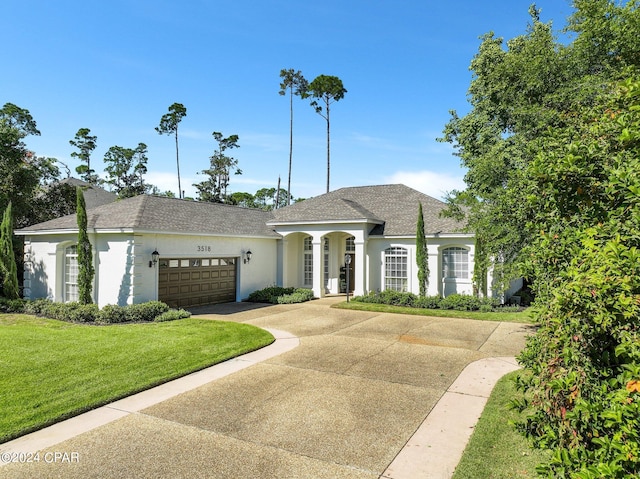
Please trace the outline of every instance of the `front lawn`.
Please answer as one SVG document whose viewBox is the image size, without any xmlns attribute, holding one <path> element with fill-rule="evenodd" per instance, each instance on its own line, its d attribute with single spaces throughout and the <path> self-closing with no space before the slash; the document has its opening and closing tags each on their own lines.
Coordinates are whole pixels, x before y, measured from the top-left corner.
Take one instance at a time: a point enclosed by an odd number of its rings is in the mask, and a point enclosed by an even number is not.
<svg viewBox="0 0 640 479">
<path fill-rule="evenodd" d="M 485 312 L 479 311 L 467 311 L 440 309 L 430 309 L 398 306 L 375 303 L 367 303 L 351 301 L 347 303 L 346 301 L 332 305 L 335 308 L 388 313 L 419 315 L 437 317 L 447 317 L 473 319 L 480 320 L 513 322 L 531 324 L 533 322 L 531 318 L 529 309 L 515 312 L 511 311 L 506 312 L 494 311 Z"/>
<path fill-rule="evenodd" d="M 2 442 L 118 399 L 270 344 L 274 339 L 270 333 L 250 325 L 192 318 L 162 323 L 92 326 L 38 318 L 26 315 L 2 314 L 0 320 L 0 438 Z"/>
<path fill-rule="evenodd" d="M 497 479 L 534 478 L 538 476 L 535 470 L 537 465 L 547 460 L 547 453 L 540 450 L 532 449 L 524 436 L 517 432 L 511 422 L 521 419 L 520 413 L 509 408 L 509 402 L 515 397 L 522 395 L 516 390 L 513 378 L 522 371 L 516 371 L 501 378 L 496 385 L 491 395 L 471 438 L 455 471 L 452 479 Z"/>
</svg>

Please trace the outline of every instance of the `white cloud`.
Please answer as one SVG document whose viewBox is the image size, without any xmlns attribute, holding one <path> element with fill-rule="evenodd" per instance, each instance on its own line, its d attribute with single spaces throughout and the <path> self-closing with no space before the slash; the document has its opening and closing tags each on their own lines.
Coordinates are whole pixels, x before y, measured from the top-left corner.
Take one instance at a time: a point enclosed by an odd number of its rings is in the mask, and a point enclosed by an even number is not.
<svg viewBox="0 0 640 479">
<path fill-rule="evenodd" d="M 426 170 L 421 171 L 399 171 L 394 173 L 386 178 L 385 182 L 392 184 L 399 183 L 403 184 L 435 198 L 443 199 L 446 193 L 453 190 L 461 190 L 465 188 L 465 184 L 462 175 L 456 176 L 446 173 L 439 173 Z"/>
</svg>

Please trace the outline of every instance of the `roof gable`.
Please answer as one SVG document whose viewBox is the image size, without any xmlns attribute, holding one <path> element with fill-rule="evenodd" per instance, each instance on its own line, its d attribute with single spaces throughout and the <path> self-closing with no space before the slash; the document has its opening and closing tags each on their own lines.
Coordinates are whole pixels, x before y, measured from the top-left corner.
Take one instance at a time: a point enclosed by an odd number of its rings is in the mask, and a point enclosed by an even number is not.
<svg viewBox="0 0 640 479">
<path fill-rule="evenodd" d="M 446 208 L 445 203 L 401 184 L 394 185 L 384 185 L 343 188 L 273 211 L 273 219 L 267 224 L 275 226 L 281 224 L 317 222 L 322 221 L 332 222 L 360 220 L 375 224 L 370 234 L 375 235 L 400 236 L 415 236 L 418 211 L 418 204 L 422 203 L 426 234 L 447 233 L 457 233 L 462 231 L 464 224 L 453 219 L 440 217 L 440 213 Z"/>
</svg>

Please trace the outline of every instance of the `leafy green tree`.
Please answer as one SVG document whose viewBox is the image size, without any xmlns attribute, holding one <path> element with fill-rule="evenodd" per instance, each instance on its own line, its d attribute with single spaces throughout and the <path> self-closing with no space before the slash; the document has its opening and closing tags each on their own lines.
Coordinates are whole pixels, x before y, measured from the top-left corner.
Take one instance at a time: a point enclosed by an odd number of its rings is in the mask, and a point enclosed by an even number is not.
<svg viewBox="0 0 640 479">
<path fill-rule="evenodd" d="M 173 134 L 175 137 L 176 157 L 178 184 L 178 198 L 182 198 L 183 196 L 180 177 L 179 155 L 178 132 L 178 126 L 184 116 L 186 116 L 187 109 L 181 103 L 174 103 L 168 107 L 169 112 L 162 116 L 159 126 L 154 129 L 160 134 Z"/>
<path fill-rule="evenodd" d="M 256 204 L 254 195 L 250 193 L 246 192 L 235 192 L 230 194 L 228 198 L 228 203 L 234 205 L 247 208 L 254 208 L 258 207 Z"/>
<path fill-rule="evenodd" d="M 281 188 L 279 194 L 277 188 L 262 188 L 257 191 L 254 196 L 255 206 L 265 210 L 271 210 L 287 206 L 287 191 Z"/>
<path fill-rule="evenodd" d="M 15 226 L 21 228 L 34 223 L 33 217 L 38 211 L 35 199 L 47 192 L 41 187 L 56 180 L 59 176 L 59 171 L 55 164 L 56 160 L 51 158 L 37 157 L 33 152 L 29 151 L 24 141 L 27 136 L 40 134 L 36 127 L 36 123 L 27 110 L 7 102 L 0 111 L 0 208 L 5 208 L 11 200 Z"/>
<path fill-rule="evenodd" d="M 226 151 L 231 149 L 238 148 L 239 136 L 235 134 L 225 138 L 220 132 L 213 132 L 212 134 L 218 145 L 214 153 L 210 158 L 210 169 L 202 170 L 200 174 L 207 176 L 207 179 L 194 185 L 198 191 L 198 200 L 219 203 L 224 203 L 228 202 L 227 189 L 230 179 L 232 173 L 238 175 L 242 174 L 242 170 L 238 168 L 238 160 L 232 157 L 227 155 Z"/>
<path fill-rule="evenodd" d="M 88 237 L 87 228 L 87 221 L 86 206 L 83 191 L 81 187 L 76 187 L 77 199 L 77 210 L 76 214 L 78 229 L 78 244 L 77 248 L 78 258 L 78 279 L 79 297 L 78 301 L 82 304 L 92 304 L 92 292 L 94 273 L 92 246 Z"/>
<path fill-rule="evenodd" d="M 112 146 L 105 155 L 104 160 L 106 164 L 105 170 L 108 176 L 107 177 L 106 183 L 111 185 L 120 198 L 126 198 L 144 194 L 150 186 L 145 184 L 143 176 L 147 171 L 147 146 L 143 143 L 139 143 L 135 149 L 125 148 L 118 146 Z"/>
<path fill-rule="evenodd" d="M 429 282 L 428 248 L 427 242 L 425 234 L 422 203 L 419 203 L 418 217 L 416 231 L 416 261 L 418 269 L 419 296 L 425 297 L 427 293 Z"/>
<path fill-rule="evenodd" d="M 293 95 L 305 98 L 308 87 L 308 82 L 304 77 L 300 71 L 296 71 L 292 69 L 282 69 L 280 73 L 281 80 L 279 94 L 283 96 L 289 92 L 290 110 L 290 131 L 289 154 L 289 163 L 287 189 L 287 193 L 288 195 L 286 204 L 288 205 L 292 202 L 290 196 L 291 188 L 292 157 L 293 155 Z"/>
<path fill-rule="evenodd" d="M 71 153 L 71 156 L 78 159 L 81 163 L 76 169 L 76 171 L 83 180 L 91 184 L 98 185 L 100 184 L 100 180 L 98 176 L 91 167 L 90 160 L 91 153 L 95 150 L 96 146 L 97 137 L 90 135 L 90 129 L 86 128 L 80 128 L 77 132 L 74 139 L 69 141 L 72 146 L 76 147 L 79 151 Z"/>
<path fill-rule="evenodd" d="M 13 227 L 12 206 L 10 201 L 4 212 L 0 229 L 0 265 L 3 278 L 2 282 L 3 294 L 7 299 L 19 299 L 19 289 L 15 256 L 13 245 Z"/>
<path fill-rule="evenodd" d="M 330 106 L 334 103 L 342 99 L 347 91 L 344 87 L 342 82 L 337 76 L 318 75 L 308 86 L 307 91 L 303 96 L 313 98 L 310 104 L 319 115 L 326 120 L 327 140 L 327 174 L 326 191 L 328 194 L 330 187 Z"/>
<path fill-rule="evenodd" d="M 537 210 L 533 221 L 539 231 L 527 249 L 529 266 L 546 278 L 547 290 L 536 314 L 540 327 L 519 359 L 530 373 L 520 380 L 528 398 L 519 405 L 530 413 L 520 427 L 539 446 L 556 451 L 541 469 L 548 477 L 623 478 L 639 477 L 640 471 L 640 403 L 636 398 L 640 390 L 640 245 L 640 177 L 636 174 L 640 166 L 640 78 L 636 77 L 602 95 L 602 105 L 575 111 L 585 121 L 580 136 L 570 138 L 564 129 L 551 129 L 542 140 L 549 147 L 529 165 L 528 170 L 535 182 L 537 193 L 528 195 L 524 200 Z"/>
</svg>

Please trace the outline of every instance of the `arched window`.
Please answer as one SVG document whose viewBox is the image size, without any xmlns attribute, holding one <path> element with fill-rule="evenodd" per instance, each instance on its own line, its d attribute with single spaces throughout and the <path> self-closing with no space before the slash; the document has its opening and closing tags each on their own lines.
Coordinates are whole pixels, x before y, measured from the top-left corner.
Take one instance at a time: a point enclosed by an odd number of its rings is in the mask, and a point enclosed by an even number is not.
<svg viewBox="0 0 640 479">
<path fill-rule="evenodd" d="M 78 284 L 78 262 L 77 245 L 70 245 L 64 251 L 64 296 L 63 298 L 64 302 L 69 302 L 78 301 L 79 297 Z"/>
<path fill-rule="evenodd" d="M 303 263 L 304 267 L 303 272 L 303 282 L 305 287 L 313 287 L 313 253 L 312 236 L 304 237 L 303 254 Z"/>
<path fill-rule="evenodd" d="M 467 279 L 469 275 L 469 271 L 468 250 L 461 247 L 451 247 L 443 250 L 442 253 L 442 264 L 443 278 Z"/>
<path fill-rule="evenodd" d="M 384 250 L 385 274 L 384 281 L 385 289 L 399 291 L 403 292 L 407 291 L 408 281 L 408 271 L 407 267 L 408 261 L 408 252 L 405 248 L 397 247 L 391 247 Z"/>
</svg>

